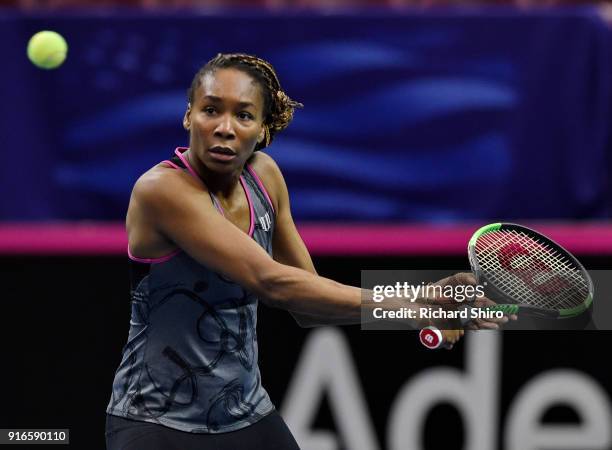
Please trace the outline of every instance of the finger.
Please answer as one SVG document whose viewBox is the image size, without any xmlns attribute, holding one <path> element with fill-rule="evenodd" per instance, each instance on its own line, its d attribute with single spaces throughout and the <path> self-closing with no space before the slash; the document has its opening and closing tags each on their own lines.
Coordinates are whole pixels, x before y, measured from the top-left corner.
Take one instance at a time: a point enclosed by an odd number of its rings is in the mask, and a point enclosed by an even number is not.
<svg viewBox="0 0 612 450">
<path fill-rule="evenodd" d="M 480 319 L 484 322 L 487 322 L 500 324 L 504 324 L 508 322 L 510 320 L 509 319 L 506 315 L 503 316 L 499 318 L 494 317 L 492 318 L 486 318 Z"/>
<path fill-rule="evenodd" d="M 500 328 L 498 324 L 496 323 L 482 321 L 477 324 L 478 329 L 486 329 L 497 330 Z"/>
<path fill-rule="evenodd" d="M 454 274 L 451 278 L 452 282 L 455 285 L 476 285 L 477 281 L 474 275 L 470 272 L 462 272 Z"/>
<path fill-rule="evenodd" d="M 499 318 L 494 317 L 490 318 L 482 319 L 483 320 L 493 322 L 502 323 L 506 323 L 510 320 L 514 321 L 519 319 L 516 314 L 504 314 L 503 317 Z M 490 308 L 493 306 L 497 305 L 496 303 L 486 297 L 482 297 L 480 301 L 480 299 L 474 303 L 473 307 L 478 308 Z"/>
<path fill-rule="evenodd" d="M 443 337 L 445 342 L 454 343 L 455 343 L 460 339 L 462 335 L 461 330 L 454 330 L 450 329 L 448 330 L 444 330 L 442 331 Z"/>
<path fill-rule="evenodd" d="M 476 329 L 499 329 L 500 327 L 497 323 L 487 320 L 481 318 L 477 318 L 472 320 L 472 322 L 476 327 Z"/>
<path fill-rule="evenodd" d="M 481 296 L 483 297 L 475 297 L 474 302 L 474 306 L 481 307 L 495 306 L 497 303 L 487 297 Z"/>
<path fill-rule="evenodd" d="M 501 318 L 479 319 L 473 320 L 464 327 L 465 330 L 492 329 L 499 329 L 505 324 L 509 322 L 509 317 L 505 316 Z"/>
</svg>

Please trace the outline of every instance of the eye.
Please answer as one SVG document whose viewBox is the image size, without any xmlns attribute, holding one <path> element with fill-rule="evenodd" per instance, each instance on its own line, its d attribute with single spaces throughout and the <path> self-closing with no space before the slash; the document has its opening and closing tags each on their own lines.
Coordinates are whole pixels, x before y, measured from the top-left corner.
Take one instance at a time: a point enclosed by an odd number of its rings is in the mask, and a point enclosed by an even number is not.
<svg viewBox="0 0 612 450">
<path fill-rule="evenodd" d="M 207 106 L 203 108 L 203 112 L 204 112 L 208 115 L 214 115 L 216 112 L 216 108 L 212 106 Z"/>
<path fill-rule="evenodd" d="M 254 117 L 251 113 L 244 111 L 243 111 L 239 113 L 238 114 L 239 119 L 244 120 L 253 120 L 254 118 Z"/>
</svg>

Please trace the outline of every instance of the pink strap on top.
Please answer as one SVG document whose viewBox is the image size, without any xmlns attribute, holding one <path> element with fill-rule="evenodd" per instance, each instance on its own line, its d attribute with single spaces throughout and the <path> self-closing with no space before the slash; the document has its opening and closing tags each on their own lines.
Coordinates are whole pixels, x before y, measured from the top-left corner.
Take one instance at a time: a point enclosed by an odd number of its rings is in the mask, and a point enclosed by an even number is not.
<svg viewBox="0 0 612 450">
<path fill-rule="evenodd" d="M 250 194 L 248 190 L 245 182 L 242 175 L 240 177 L 240 182 L 245 193 L 249 207 L 249 213 L 250 223 L 248 235 L 252 237 L 254 229 L 254 210 Z M 179 147 L 175 149 L 175 153 L 181 160 L 185 165 L 193 177 L 201 181 L 200 177 L 196 173 L 193 168 L 189 165 L 188 161 L 183 156 L 181 150 L 185 151 L 189 148 L 185 147 Z M 216 207 L 220 211 L 221 215 L 225 217 L 224 211 L 222 207 L 212 192 L 211 197 Z M 247 167 L 248 170 L 248 164 Z"/>
<path fill-rule="evenodd" d="M 271 208 L 273 213 L 275 213 L 275 210 L 273 204 L 269 195 L 263 183 L 254 170 L 249 164 L 246 164 L 247 169 L 249 172 L 251 174 L 262 191 Z"/>
<path fill-rule="evenodd" d="M 200 178 L 195 171 L 190 165 L 187 160 L 183 156 L 181 150 L 185 151 L 189 149 L 186 147 L 179 147 L 175 149 L 175 153 L 183 163 L 188 170 L 192 176 L 201 182 Z M 223 209 L 218 201 L 214 195 L 214 194 L 210 193 L 213 202 L 216 208 L 221 214 L 221 215 L 225 217 Z M 175 165 L 175 167 L 179 167 Z"/>
<path fill-rule="evenodd" d="M 185 151 L 189 148 L 185 147 L 179 147 L 175 149 L 175 153 L 179 158 L 185 165 L 191 174 L 193 176 L 197 179 L 200 180 L 199 176 L 198 176 L 194 170 L 183 156 L 181 152 L 180 153 L 180 149 L 184 149 Z"/>
<path fill-rule="evenodd" d="M 128 243 L 127 251 L 129 258 L 137 262 L 144 263 L 161 263 L 169 260 L 176 255 L 181 252 L 180 248 L 175 249 L 170 253 L 164 256 L 156 258 L 139 258 L 134 256 L 131 252 Z"/>
<path fill-rule="evenodd" d="M 179 169 L 180 171 L 180 167 L 176 165 L 176 164 L 169 160 L 165 160 L 161 162 L 169 165 L 175 169 Z"/>
<path fill-rule="evenodd" d="M 249 206 L 249 210 L 250 224 L 248 234 L 251 238 L 252 237 L 254 229 L 254 210 L 250 194 L 247 188 L 246 184 L 242 175 L 240 177 L 240 181 L 247 198 L 247 201 Z"/>
</svg>

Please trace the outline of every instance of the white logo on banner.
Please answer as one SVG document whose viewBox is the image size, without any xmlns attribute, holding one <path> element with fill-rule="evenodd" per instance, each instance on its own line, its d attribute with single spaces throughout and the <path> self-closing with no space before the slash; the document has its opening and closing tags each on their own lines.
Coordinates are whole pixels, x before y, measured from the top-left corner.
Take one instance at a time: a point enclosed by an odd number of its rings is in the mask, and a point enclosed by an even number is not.
<svg viewBox="0 0 612 450">
<path fill-rule="evenodd" d="M 314 330 L 309 334 L 283 402 L 282 414 L 299 444 L 303 450 L 338 450 L 340 439 L 349 450 L 379 450 L 374 428 L 347 340 L 339 330 L 327 327 Z M 433 407 L 442 402 L 454 405 L 462 418 L 466 436 L 464 445 L 458 446 L 467 450 L 489 450 L 497 448 L 501 377 L 502 348 L 500 333 L 478 332 L 467 335 L 464 369 L 437 366 L 423 371 L 410 379 L 399 391 L 390 410 L 387 428 L 387 443 L 390 450 L 423 450 L 423 435 L 426 418 Z M 609 426 L 612 421 L 612 413 L 607 393 L 597 382 L 582 372 L 565 369 L 557 369 L 540 374 L 528 382 L 516 395 L 508 410 L 503 439 L 505 450 L 538 450 L 543 448 L 566 449 L 609 449 L 612 442 L 612 433 Z M 540 423 L 544 414 L 549 408 L 561 403 L 574 409 L 580 418 L 581 423 L 561 424 Z M 323 393 L 327 394 L 332 415 L 338 429 L 336 433 L 312 429 Z"/>
<path fill-rule="evenodd" d="M 339 448 L 338 439 L 333 433 L 326 431 L 318 431 L 311 428 L 317 413 L 320 402 L 324 393 L 328 394 L 330 408 L 343 440 L 350 450 L 375 450 L 379 448 L 376 442 L 375 432 L 362 391 L 355 367 L 351 358 L 349 345 L 341 332 L 334 328 L 326 327 L 311 332 L 305 344 L 294 374 L 283 403 L 282 414 L 302 450 L 334 450 Z"/>
</svg>

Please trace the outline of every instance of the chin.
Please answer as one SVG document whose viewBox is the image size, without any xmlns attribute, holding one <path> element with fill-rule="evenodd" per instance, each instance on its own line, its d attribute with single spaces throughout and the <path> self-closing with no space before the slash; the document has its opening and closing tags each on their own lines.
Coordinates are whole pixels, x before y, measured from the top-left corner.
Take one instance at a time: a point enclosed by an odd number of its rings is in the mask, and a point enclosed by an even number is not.
<svg viewBox="0 0 612 450">
<path fill-rule="evenodd" d="M 213 159 L 206 161 L 206 165 L 209 170 L 213 172 L 220 173 L 232 173 L 236 171 L 239 166 L 236 161 L 225 162 L 219 161 Z"/>
</svg>

